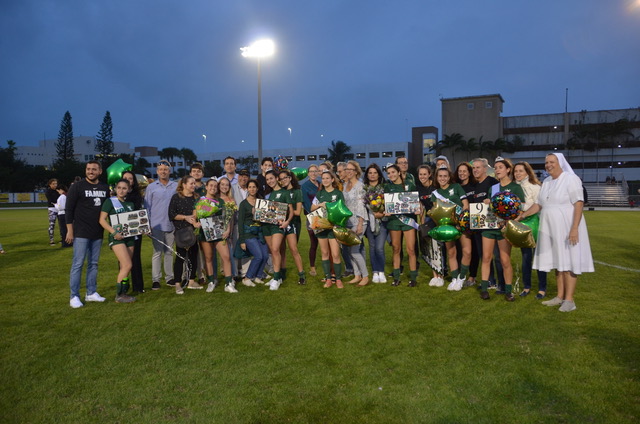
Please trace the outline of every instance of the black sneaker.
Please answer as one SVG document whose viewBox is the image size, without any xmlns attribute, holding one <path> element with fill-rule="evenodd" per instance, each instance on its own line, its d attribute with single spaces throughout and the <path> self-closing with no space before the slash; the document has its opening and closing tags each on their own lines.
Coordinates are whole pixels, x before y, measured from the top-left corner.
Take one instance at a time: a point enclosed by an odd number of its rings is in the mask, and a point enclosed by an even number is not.
<svg viewBox="0 0 640 424">
<path fill-rule="evenodd" d="M 160 288 L 160 283 L 156 281 L 152 283 L 152 290 L 159 290 Z"/>
<path fill-rule="evenodd" d="M 400 286 L 401 282 L 399 279 L 398 280 L 394 280 L 391 285 L 396 287 L 399 286 Z"/>
<path fill-rule="evenodd" d="M 166 285 L 170 287 L 175 287 L 176 283 L 174 279 L 170 279 L 170 280 L 166 282 Z"/>
<path fill-rule="evenodd" d="M 480 295 L 481 299 L 485 300 L 489 300 L 490 299 L 490 295 L 489 295 L 488 291 L 481 291 Z"/>
<path fill-rule="evenodd" d="M 515 300 L 515 298 L 513 294 L 512 293 L 508 293 L 506 294 L 505 295 L 505 300 L 509 302 L 514 302 Z"/>
<path fill-rule="evenodd" d="M 300 285 L 305 285 L 306 283 L 306 282 L 305 278 L 301 277 L 300 276 L 298 283 Z"/>
<path fill-rule="evenodd" d="M 417 285 L 417 281 L 413 280 L 411 280 L 408 285 L 408 287 L 416 287 Z"/>
</svg>

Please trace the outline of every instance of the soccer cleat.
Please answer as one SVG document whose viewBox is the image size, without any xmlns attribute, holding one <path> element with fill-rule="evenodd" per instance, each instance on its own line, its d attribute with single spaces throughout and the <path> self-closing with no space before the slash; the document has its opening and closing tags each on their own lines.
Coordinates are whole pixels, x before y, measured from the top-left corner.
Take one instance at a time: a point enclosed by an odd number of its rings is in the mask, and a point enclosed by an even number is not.
<svg viewBox="0 0 640 424">
<path fill-rule="evenodd" d="M 411 280 L 408 285 L 408 287 L 416 287 L 417 285 L 417 281 L 413 280 Z"/>
<path fill-rule="evenodd" d="M 395 279 L 392 283 L 392 287 L 393 286 L 395 287 L 400 286 L 401 282 L 398 278 L 396 281 Z"/>
<path fill-rule="evenodd" d="M 306 281 L 304 277 L 300 277 L 298 283 L 300 285 L 305 285 L 306 283 Z"/>
<path fill-rule="evenodd" d="M 85 296 L 85 301 L 88 302 L 104 302 L 106 299 L 98 294 L 99 293 L 95 292 L 93 294 Z"/>
<path fill-rule="evenodd" d="M 505 300 L 509 302 L 514 302 L 515 300 L 515 298 L 513 294 L 511 293 L 506 293 L 505 296 Z"/>
<path fill-rule="evenodd" d="M 481 291 L 480 295 L 481 299 L 485 300 L 489 300 L 490 299 L 490 295 L 489 295 L 488 291 Z"/>
<path fill-rule="evenodd" d="M 75 309 L 75 308 L 79 308 L 84 306 L 79 297 L 77 296 L 75 296 L 70 299 L 70 306 Z"/>
</svg>

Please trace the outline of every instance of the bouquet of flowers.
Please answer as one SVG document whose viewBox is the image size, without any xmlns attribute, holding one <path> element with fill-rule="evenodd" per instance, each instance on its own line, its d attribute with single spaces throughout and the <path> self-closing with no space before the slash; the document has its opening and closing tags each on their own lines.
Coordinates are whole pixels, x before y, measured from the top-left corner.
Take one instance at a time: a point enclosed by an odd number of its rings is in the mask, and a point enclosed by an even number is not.
<svg viewBox="0 0 640 424">
<path fill-rule="evenodd" d="M 384 187 L 381 185 L 377 185 L 375 186 L 366 186 L 365 191 L 365 196 L 364 200 L 372 212 L 384 212 L 385 208 L 384 197 Z"/>
<path fill-rule="evenodd" d="M 205 197 L 201 197 L 196 203 L 195 207 L 196 213 L 198 219 L 205 218 L 216 214 L 219 210 L 219 203 L 217 200 Z"/>
<path fill-rule="evenodd" d="M 234 216 L 235 212 L 238 211 L 238 207 L 235 202 L 225 202 L 223 206 L 223 212 L 224 228 L 228 228 L 229 225 Z"/>
</svg>

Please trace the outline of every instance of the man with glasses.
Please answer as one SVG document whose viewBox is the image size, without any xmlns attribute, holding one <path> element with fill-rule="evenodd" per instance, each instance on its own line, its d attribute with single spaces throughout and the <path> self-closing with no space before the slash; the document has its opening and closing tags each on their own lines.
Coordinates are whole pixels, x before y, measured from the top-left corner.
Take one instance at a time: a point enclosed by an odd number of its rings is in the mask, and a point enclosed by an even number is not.
<svg viewBox="0 0 640 424">
<path fill-rule="evenodd" d="M 152 271 L 152 290 L 159 290 L 162 277 L 162 263 L 164 263 L 165 281 L 168 286 L 174 287 L 175 283 L 173 271 L 173 261 L 172 248 L 174 241 L 174 227 L 169 219 L 168 212 L 169 204 L 172 196 L 176 193 L 177 183 L 169 179 L 171 168 L 170 163 L 164 159 L 157 163 L 157 170 L 158 180 L 148 185 L 146 189 L 144 203 L 145 207 L 148 211 L 153 240 Z"/>
</svg>

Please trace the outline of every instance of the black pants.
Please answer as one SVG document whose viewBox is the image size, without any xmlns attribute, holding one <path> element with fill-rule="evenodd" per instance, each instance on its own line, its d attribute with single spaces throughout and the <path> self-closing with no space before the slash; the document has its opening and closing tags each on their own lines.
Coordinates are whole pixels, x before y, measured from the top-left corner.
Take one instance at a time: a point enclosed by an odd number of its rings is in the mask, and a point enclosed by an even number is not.
<svg viewBox="0 0 640 424">
<path fill-rule="evenodd" d="M 143 273 L 142 269 L 141 258 L 142 236 L 138 236 L 138 237 L 135 241 L 132 260 L 131 278 L 133 291 L 141 292 L 144 290 Z"/>
<path fill-rule="evenodd" d="M 67 230 L 66 223 L 65 214 L 58 214 L 59 232 L 60 230 L 61 240 L 61 246 L 64 247 L 70 247 L 71 245 L 66 242 Z"/>
<path fill-rule="evenodd" d="M 184 262 L 181 257 L 185 257 L 188 261 L 189 275 L 189 279 L 195 280 L 198 267 L 198 244 L 196 243 L 188 249 L 177 247 L 176 248 L 177 255 L 176 255 L 174 263 L 174 278 L 177 284 L 179 284 L 183 273 L 183 268 Z"/>
</svg>

